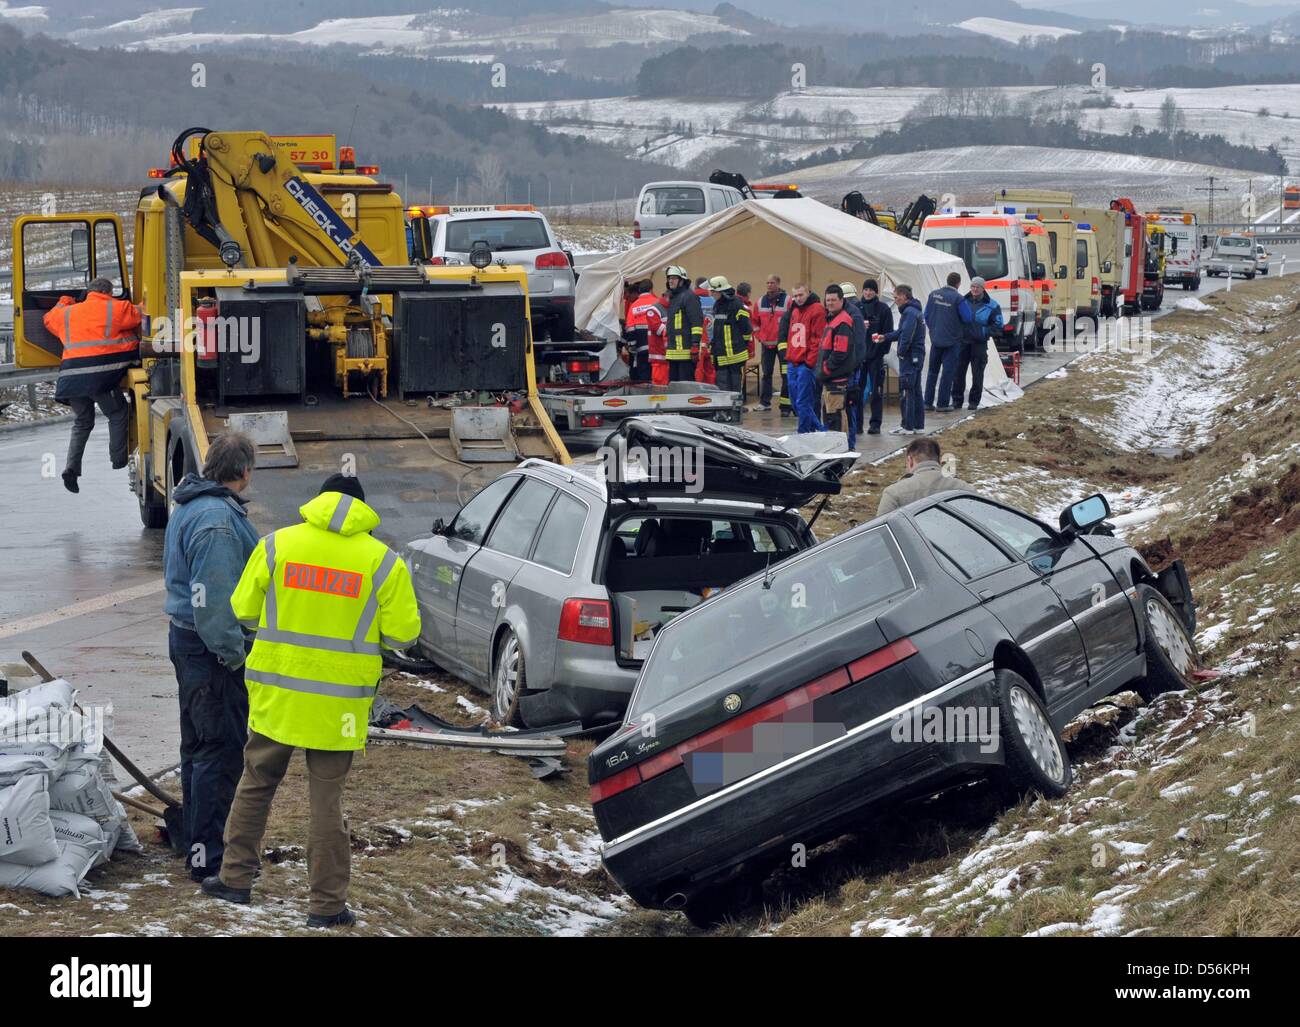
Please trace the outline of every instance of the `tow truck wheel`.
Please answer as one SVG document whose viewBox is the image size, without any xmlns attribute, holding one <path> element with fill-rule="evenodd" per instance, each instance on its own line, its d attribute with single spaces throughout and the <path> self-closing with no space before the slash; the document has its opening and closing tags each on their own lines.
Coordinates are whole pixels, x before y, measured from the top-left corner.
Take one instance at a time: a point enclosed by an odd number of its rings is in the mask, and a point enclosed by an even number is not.
<svg viewBox="0 0 1300 1027">
<path fill-rule="evenodd" d="M 492 683 L 492 710 L 494 718 L 504 726 L 522 727 L 522 721 L 519 715 L 519 700 L 526 683 L 524 658 L 519 638 L 512 629 L 507 629 L 498 643 Z"/>
<path fill-rule="evenodd" d="M 141 453 L 138 457 L 139 465 L 139 490 L 138 497 L 141 520 L 144 527 L 150 529 L 162 529 L 166 526 L 169 511 L 166 501 L 160 498 L 151 484 L 151 471 L 149 458 Z"/>
<path fill-rule="evenodd" d="M 1199 658 L 1195 645 L 1180 617 L 1162 594 L 1149 584 L 1139 583 L 1137 587 L 1138 600 L 1144 625 L 1146 666 L 1145 676 L 1135 684 L 1136 690 L 1148 701 L 1163 692 L 1182 690 L 1188 687 L 1191 674 L 1197 669 Z"/>
<path fill-rule="evenodd" d="M 996 672 L 995 694 L 998 702 L 998 727 L 1005 763 L 1001 775 L 1003 787 L 1010 797 L 1018 798 L 1032 791 L 1049 798 L 1058 798 L 1064 795 L 1072 783 L 1072 770 L 1069 756 L 1061 739 L 1038 697 L 1025 679 L 1014 671 L 1004 668 Z"/>
</svg>

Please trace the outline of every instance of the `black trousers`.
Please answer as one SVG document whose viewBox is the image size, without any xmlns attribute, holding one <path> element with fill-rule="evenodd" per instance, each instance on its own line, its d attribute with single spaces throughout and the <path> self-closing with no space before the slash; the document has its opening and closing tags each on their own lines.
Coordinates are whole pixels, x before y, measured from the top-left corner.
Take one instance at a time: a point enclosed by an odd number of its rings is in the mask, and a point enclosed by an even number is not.
<svg viewBox="0 0 1300 1027">
<path fill-rule="evenodd" d="M 883 419 L 885 367 L 884 359 L 881 357 L 867 364 L 860 372 L 862 376 L 859 385 L 862 396 L 860 403 L 860 417 L 868 404 L 870 408 L 869 427 L 876 429 L 881 427 Z"/>
<path fill-rule="evenodd" d="M 695 381 L 695 361 L 687 359 L 683 360 L 667 360 L 670 382 Z"/>
<path fill-rule="evenodd" d="M 82 460 L 87 443 L 95 423 L 95 406 L 99 408 L 109 422 L 109 449 L 111 463 L 116 467 L 125 466 L 128 455 L 128 424 L 129 408 L 123 391 L 115 386 L 91 397 L 86 396 L 72 397 L 65 401 L 75 414 L 65 469 L 78 477 L 82 472 Z"/>
<path fill-rule="evenodd" d="M 779 379 L 778 384 L 781 395 L 785 397 L 786 391 L 783 362 L 779 357 L 776 345 L 768 346 L 760 343 L 761 348 L 760 363 L 760 372 L 761 376 L 759 401 L 761 405 L 770 406 L 774 392 L 773 382 L 775 378 Z"/>
<path fill-rule="evenodd" d="M 172 624 L 169 629 L 169 654 L 176 673 L 179 689 L 181 777 L 183 816 L 187 835 L 187 863 L 193 875 L 203 877 L 219 872 L 223 856 L 225 826 L 243 768 L 243 748 L 247 739 L 248 698 L 242 669 L 232 672 L 207 649 L 198 633 Z"/>
<path fill-rule="evenodd" d="M 979 406 L 982 397 L 983 381 L 988 359 L 987 341 L 965 342 L 960 345 L 957 364 L 952 385 L 952 403 L 954 407 L 961 407 L 966 389 L 966 373 L 970 371 L 969 407 L 973 409 Z"/>
</svg>

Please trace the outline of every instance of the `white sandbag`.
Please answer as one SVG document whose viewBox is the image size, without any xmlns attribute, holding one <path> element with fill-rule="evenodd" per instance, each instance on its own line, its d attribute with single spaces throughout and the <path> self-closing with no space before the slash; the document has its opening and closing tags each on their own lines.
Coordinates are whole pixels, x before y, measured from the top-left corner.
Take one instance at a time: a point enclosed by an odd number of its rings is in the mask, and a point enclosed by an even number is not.
<svg viewBox="0 0 1300 1027">
<path fill-rule="evenodd" d="M 97 819 L 115 818 L 118 814 L 118 805 L 100 771 L 100 761 L 97 753 L 86 754 L 75 748 L 68 753 L 65 770 L 50 784 L 50 796 L 51 808 L 85 815 Z"/>
<path fill-rule="evenodd" d="M 127 814 L 121 803 L 114 800 L 114 815 L 112 819 L 103 821 L 108 843 L 107 854 L 111 855 L 114 851 L 143 852 L 144 848 L 134 831 L 128 819 Z M 111 702 L 98 708 L 102 721 L 101 743 L 99 747 L 99 764 L 100 776 L 111 792 L 123 790 L 117 775 L 115 762 L 102 744 L 102 736 L 112 737 L 114 726 L 114 712 Z"/>
<path fill-rule="evenodd" d="M 99 858 L 102 851 L 102 844 L 86 844 L 76 841 L 59 839 L 59 854 L 56 859 L 36 867 L 0 860 L 0 887 L 25 888 L 54 897 L 70 895 L 80 898 L 78 885 Z"/>
<path fill-rule="evenodd" d="M 95 862 L 96 866 L 107 863 L 112 849 L 112 841 L 105 827 L 90 817 L 68 811 L 52 810 L 49 816 L 55 836 L 59 842 L 71 842 L 84 846 L 97 848 L 99 853 Z"/>
<path fill-rule="evenodd" d="M 49 798 L 44 777 L 40 775 L 28 775 L 19 779 L 14 785 L 0 789 L 0 859 L 28 866 L 37 866 L 58 858 L 58 850 L 54 827 L 50 817 Z"/>
<path fill-rule="evenodd" d="M 63 711 L 71 711 L 75 703 L 76 691 L 66 680 L 60 678 L 17 691 L 0 699 L 0 725 L 4 722 L 5 710 L 16 711 L 24 708 L 28 710 L 41 709 L 52 706 Z"/>
<path fill-rule="evenodd" d="M 12 785 L 26 775 L 35 774 L 50 780 L 56 779 L 66 767 L 67 749 L 54 742 L 41 741 L 26 743 L 0 743 L 0 787 Z"/>
</svg>

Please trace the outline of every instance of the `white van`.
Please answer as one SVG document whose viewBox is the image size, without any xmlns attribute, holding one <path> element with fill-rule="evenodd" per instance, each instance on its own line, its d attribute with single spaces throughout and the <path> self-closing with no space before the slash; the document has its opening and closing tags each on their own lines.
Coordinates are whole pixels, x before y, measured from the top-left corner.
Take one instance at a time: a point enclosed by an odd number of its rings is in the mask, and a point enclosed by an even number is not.
<svg viewBox="0 0 1300 1027">
<path fill-rule="evenodd" d="M 1017 216 L 994 211 L 964 209 L 958 212 L 944 212 L 932 215 L 923 222 L 919 239 L 922 244 L 963 259 L 970 277 L 984 277 L 988 293 L 1001 305 L 1004 322 L 1004 337 L 996 342 L 1002 351 L 1023 351 L 1035 341 L 1038 313 L 1035 283 L 1045 277 L 1046 267 L 1035 267 L 1031 261 L 1022 224 Z"/>
<path fill-rule="evenodd" d="M 648 183 L 643 186 L 637 201 L 633 230 L 634 245 L 652 241 L 674 230 L 741 202 L 743 198 L 739 190 L 729 186 L 700 181 L 663 181 Z"/>
</svg>

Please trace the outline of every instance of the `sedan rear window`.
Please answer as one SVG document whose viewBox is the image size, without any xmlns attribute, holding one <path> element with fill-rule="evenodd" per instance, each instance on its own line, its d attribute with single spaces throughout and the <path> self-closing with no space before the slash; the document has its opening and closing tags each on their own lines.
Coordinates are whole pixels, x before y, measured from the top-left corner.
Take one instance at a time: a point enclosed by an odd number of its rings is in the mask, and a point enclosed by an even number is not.
<svg viewBox="0 0 1300 1027">
<path fill-rule="evenodd" d="M 693 187 L 660 187 L 646 190 L 642 197 L 640 214 L 648 215 L 705 214 L 705 197 L 702 189 Z"/>
<path fill-rule="evenodd" d="M 808 634 L 832 622 L 912 588 L 912 577 L 889 532 L 882 527 L 822 547 L 791 563 L 783 563 L 764 578 L 759 576 L 726 590 L 663 627 L 641 676 L 628 713 L 628 721 L 711 679 L 737 662 L 776 649 L 808 645 Z"/>
<path fill-rule="evenodd" d="M 450 252 L 468 252 L 475 241 L 484 240 L 492 250 L 525 250 L 546 249 L 551 246 L 544 223 L 540 218 L 530 217 L 511 218 L 491 218 L 450 220 L 447 225 L 445 249 Z"/>
</svg>

